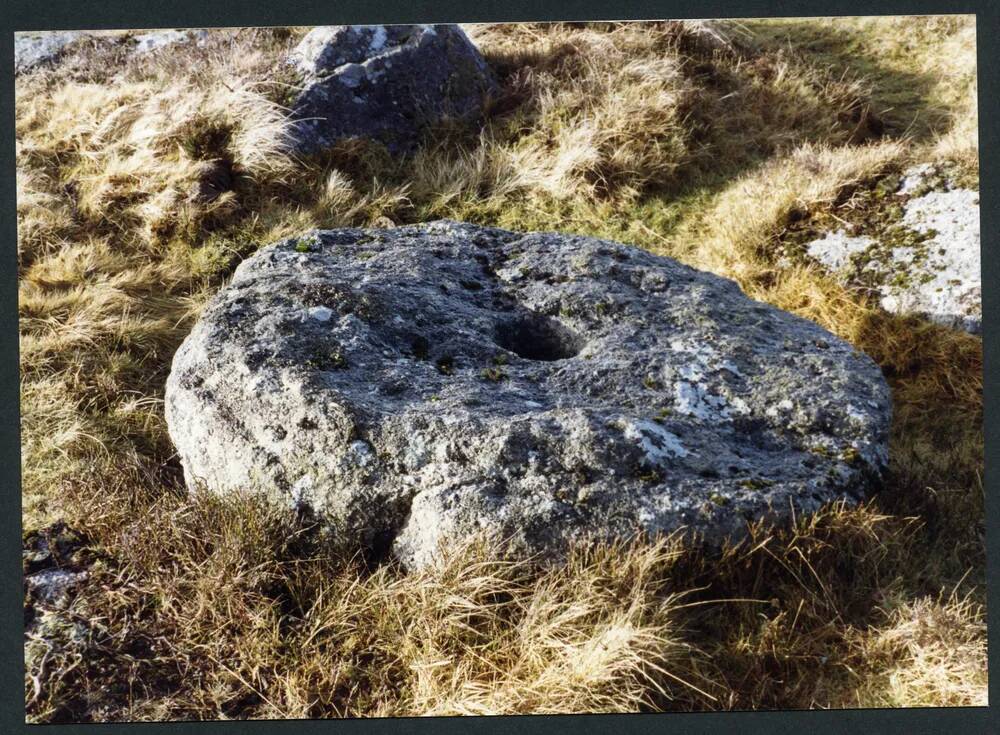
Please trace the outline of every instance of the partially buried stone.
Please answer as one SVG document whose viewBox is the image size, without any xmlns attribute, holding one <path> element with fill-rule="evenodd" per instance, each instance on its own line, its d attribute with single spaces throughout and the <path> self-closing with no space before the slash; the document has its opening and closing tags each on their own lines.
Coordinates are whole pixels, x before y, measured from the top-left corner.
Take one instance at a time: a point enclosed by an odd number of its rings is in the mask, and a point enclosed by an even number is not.
<svg viewBox="0 0 1000 735">
<path fill-rule="evenodd" d="M 382 142 L 392 153 L 410 149 L 427 126 L 446 118 L 465 120 L 479 116 L 486 97 L 497 90 L 496 82 L 483 57 L 458 25 L 377 25 L 373 26 L 322 26 L 307 33 L 289 59 L 303 77 L 304 86 L 293 105 L 291 138 L 297 152 L 310 153 L 326 148 L 345 138 L 369 138 Z"/>
<path fill-rule="evenodd" d="M 91 35 L 83 31 L 37 31 L 15 33 L 14 44 L 14 66 L 16 74 L 24 73 L 56 62 L 72 44 Z"/>
<path fill-rule="evenodd" d="M 53 662 L 65 661 L 79 663 L 91 661 L 96 654 L 94 644 L 95 630 L 90 617 L 77 608 L 80 596 L 91 582 L 91 573 L 97 568 L 98 554 L 88 546 L 85 538 L 61 521 L 27 533 L 22 538 L 24 637 L 24 661 L 26 682 L 31 682 L 29 706 L 45 692 L 58 691 L 59 684 L 65 682 L 67 667 Z"/>
<path fill-rule="evenodd" d="M 168 29 L 164 30 L 149 31 L 139 34 L 133 37 L 134 44 L 133 53 L 138 54 L 146 54 L 176 45 L 194 42 L 199 46 L 203 46 L 210 37 L 209 31 L 205 29 L 190 29 L 184 30 Z"/>
<path fill-rule="evenodd" d="M 167 420 L 189 484 L 221 493 L 248 491 L 312 513 L 339 544 L 394 554 L 412 569 L 434 562 L 441 547 L 481 534 L 507 541 L 512 554 L 559 560 L 571 542 L 611 541 L 688 529 L 712 545 L 744 533 L 748 521 L 788 519 L 838 499 L 860 500 L 875 486 L 886 464 L 890 407 L 888 387 L 874 361 L 815 324 L 746 297 L 733 282 L 627 245 L 572 235 L 512 232 L 445 221 L 393 229 L 315 231 L 270 245 L 240 265 L 230 285 L 217 294 L 175 356 L 166 391 Z"/>
<path fill-rule="evenodd" d="M 863 232 L 852 236 L 842 229 L 831 231 L 806 244 L 806 253 L 847 283 L 861 286 L 876 296 L 885 310 L 902 315 L 919 315 L 934 322 L 978 334 L 982 328 L 982 291 L 979 192 L 956 186 L 932 164 L 922 164 L 906 170 L 896 195 L 902 198 L 901 218 L 880 232 Z"/>
</svg>

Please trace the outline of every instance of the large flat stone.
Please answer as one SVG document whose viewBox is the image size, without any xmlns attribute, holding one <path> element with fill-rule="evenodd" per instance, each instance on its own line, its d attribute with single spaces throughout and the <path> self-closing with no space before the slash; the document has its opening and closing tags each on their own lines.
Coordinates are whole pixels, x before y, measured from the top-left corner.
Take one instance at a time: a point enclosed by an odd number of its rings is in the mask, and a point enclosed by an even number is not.
<svg viewBox="0 0 1000 735">
<path fill-rule="evenodd" d="M 620 539 L 687 528 L 711 543 L 742 535 L 748 521 L 812 512 L 831 500 L 864 498 L 885 468 L 890 410 L 888 387 L 874 361 L 813 323 L 747 298 L 733 282 L 627 245 L 571 235 L 509 232 L 447 221 L 394 229 L 318 231 L 266 247 L 240 265 L 231 283 L 215 297 L 175 356 L 166 391 L 167 419 L 190 485 L 225 493 L 249 490 L 316 516 L 341 544 L 394 553 L 411 567 L 432 562 L 439 547 L 482 532 L 509 540 L 515 554 L 559 557 L 571 541 Z"/>
</svg>

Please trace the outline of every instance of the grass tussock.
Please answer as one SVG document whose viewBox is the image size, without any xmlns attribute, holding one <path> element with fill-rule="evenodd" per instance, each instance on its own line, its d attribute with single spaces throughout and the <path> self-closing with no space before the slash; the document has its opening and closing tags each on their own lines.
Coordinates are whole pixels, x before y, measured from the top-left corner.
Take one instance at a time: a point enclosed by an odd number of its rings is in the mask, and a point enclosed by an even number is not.
<svg viewBox="0 0 1000 735">
<path fill-rule="evenodd" d="M 582 550 L 564 567 L 540 569 L 527 562 L 506 562 L 481 541 L 450 551 L 441 567 L 408 575 L 389 565 L 370 570 L 358 559 L 331 558 L 311 530 L 290 516 L 248 499 L 162 498 L 151 507 L 106 490 L 95 504 L 83 482 L 65 488 L 71 505 L 89 505 L 85 533 L 104 548 L 122 548 L 113 566 L 98 568 L 95 582 L 115 590 L 78 597 L 74 614 L 96 621 L 87 655 L 107 659 L 101 675 L 77 676 L 51 691 L 37 712 L 42 720 L 69 716 L 76 706 L 96 718 L 229 717 L 253 712 L 257 717 L 392 716 L 423 714 L 493 714 L 506 712 L 631 711 L 648 704 L 651 696 L 704 697 L 690 663 L 692 647 L 681 639 L 676 613 L 681 596 L 663 593 L 664 579 L 682 552 L 671 539 L 644 546 Z M 149 650 L 130 668 L 121 641 L 143 641 Z M 123 685 L 131 691 L 127 707 L 122 700 Z"/>
<path fill-rule="evenodd" d="M 967 185 L 977 186 L 974 20 L 957 17 L 775 20 L 723 24 L 728 47 L 681 23 L 480 26 L 469 29 L 502 84 L 480 129 L 446 126 L 431 133 L 411 158 L 393 158 L 376 145 L 351 140 L 308 160 L 294 159 L 281 147 L 294 81 L 273 64 L 304 29 L 267 29 L 214 32 L 205 45 L 135 57 L 105 37 L 81 43 L 59 66 L 18 77 L 16 107 L 24 526 L 30 531 L 61 517 L 85 534 L 100 557 L 53 640 L 26 673 L 26 702 L 33 721 L 365 716 L 975 704 L 984 702 L 982 348 L 980 338 L 893 314 L 814 269 L 781 264 L 779 245 L 801 219 L 851 203 L 854 192 L 915 161 L 949 162 Z M 442 568 L 414 575 L 331 556 L 307 526 L 250 500 L 187 496 L 166 430 L 161 395 L 172 355 L 204 304 L 243 259 L 264 243 L 314 227 L 393 225 L 444 216 L 517 229 L 561 230 L 626 241 L 735 279 L 749 295 L 814 320 L 875 358 L 894 391 L 890 470 L 882 491 L 859 508 L 834 505 L 785 529 L 754 527 L 745 543 L 712 556 L 672 538 L 655 545 L 577 550 L 569 565 L 555 569 L 509 563 L 483 544 L 455 550 Z"/>
<path fill-rule="evenodd" d="M 108 231 L 126 231 L 153 245 L 181 232 L 192 233 L 231 213 L 237 202 L 236 190 L 248 180 L 265 177 L 279 181 L 292 162 L 283 149 L 286 116 L 280 107 L 243 82 L 220 79 L 206 88 L 179 82 L 160 90 L 148 82 L 112 87 L 96 83 L 67 85 L 58 91 L 43 111 L 30 111 L 34 123 L 32 133 L 24 136 L 22 156 L 46 159 L 58 156 L 63 177 L 73 181 L 75 209 L 82 226 Z"/>
<path fill-rule="evenodd" d="M 983 608 L 967 596 L 960 598 L 952 595 L 944 600 L 927 597 L 904 603 L 889 614 L 885 625 L 859 637 L 860 657 L 869 662 L 878 662 L 874 674 L 858 691 L 858 705 L 869 707 L 950 706 L 987 706 L 985 619 Z"/>
<path fill-rule="evenodd" d="M 745 166 L 797 141 L 815 140 L 846 141 L 859 134 L 859 124 L 866 111 L 862 82 L 838 79 L 816 66 L 792 64 L 783 51 L 758 58 L 750 68 L 740 56 L 729 57 L 692 45 L 691 33 L 683 23 L 658 23 L 587 27 L 545 26 L 506 26 L 475 28 L 473 34 L 497 69 L 507 74 L 505 94 L 496 102 L 500 110 L 517 103 L 514 113 L 497 118 L 469 145 L 451 140 L 418 154 L 412 175 L 414 191 L 424 194 L 428 216 L 458 210 L 471 218 L 484 211 L 493 216 L 525 216 L 524 210 L 556 207 L 577 211 L 585 204 L 600 216 L 651 191 L 684 189 L 686 179 L 713 178 L 720 160 L 728 166 Z"/>
</svg>

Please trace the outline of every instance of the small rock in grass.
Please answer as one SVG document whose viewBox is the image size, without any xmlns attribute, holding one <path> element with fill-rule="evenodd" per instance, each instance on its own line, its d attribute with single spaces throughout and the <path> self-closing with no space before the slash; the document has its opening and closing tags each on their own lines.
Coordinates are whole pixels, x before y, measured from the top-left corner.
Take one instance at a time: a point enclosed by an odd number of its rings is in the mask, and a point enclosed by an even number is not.
<svg viewBox="0 0 1000 735">
<path fill-rule="evenodd" d="M 27 533 L 22 540 L 22 549 L 25 662 L 27 674 L 43 686 L 46 676 L 54 673 L 45 665 L 52 655 L 81 655 L 89 635 L 88 625 L 70 612 L 70 608 L 79 591 L 89 578 L 97 556 L 87 547 L 84 538 L 60 521 L 47 527 Z"/>
<path fill-rule="evenodd" d="M 133 53 L 138 54 L 144 54 L 177 44 L 187 42 L 197 37 L 203 41 L 207 36 L 207 31 L 203 30 L 197 31 L 164 30 L 144 32 L 133 37 L 134 44 Z"/>
</svg>

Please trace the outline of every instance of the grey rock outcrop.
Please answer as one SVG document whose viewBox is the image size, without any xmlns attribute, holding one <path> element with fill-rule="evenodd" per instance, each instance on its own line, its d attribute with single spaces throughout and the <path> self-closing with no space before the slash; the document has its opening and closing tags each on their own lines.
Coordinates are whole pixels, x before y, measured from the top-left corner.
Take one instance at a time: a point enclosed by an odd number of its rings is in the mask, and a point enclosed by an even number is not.
<svg viewBox="0 0 1000 735">
<path fill-rule="evenodd" d="M 24 73 L 54 62 L 59 59 L 69 46 L 89 34 L 82 31 L 40 31 L 16 33 L 14 41 L 14 59 L 15 73 Z"/>
<path fill-rule="evenodd" d="M 304 87 L 293 105 L 293 137 L 297 151 L 310 153 L 351 137 L 375 138 L 394 152 L 409 149 L 426 126 L 444 118 L 467 119 L 479 116 L 485 97 L 497 88 L 486 62 L 458 25 L 377 25 L 373 26 L 328 26 L 315 28 L 306 35 L 293 52 L 290 61 L 304 78 Z"/>
<path fill-rule="evenodd" d="M 906 170 L 895 195 L 901 201 L 901 219 L 883 232 L 850 234 L 842 229 L 828 232 L 806 245 L 806 253 L 848 282 L 858 284 L 875 294 L 884 309 L 893 313 L 922 315 L 932 321 L 976 334 L 981 332 L 982 310 L 981 242 L 978 191 L 955 186 L 932 165 L 924 164 Z"/>
<path fill-rule="evenodd" d="M 60 521 L 45 528 L 28 533 L 22 540 L 22 563 L 24 586 L 24 658 L 26 673 L 33 685 L 31 700 L 37 699 L 50 684 L 50 678 L 58 673 L 50 663 L 54 658 L 79 659 L 87 655 L 92 632 L 84 619 L 72 609 L 79 591 L 87 584 L 96 556 L 80 535 Z"/>
<path fill-rule="evenodd" d="M 885 467 L 890 409 L 888 386 L 873 361 L 815 324 L 746 297 L 733 282 L 629 246 L 581 236 L 512 232 L 444 221 L 395 229 L 318 231 L 268 246 L 240 265 L 230 285 L 215 297 L 176 354 L 166 388 L 166 417 L 189 484 L 221 493 L 249 491 L 313 513 L 342 543 L 393 552 L 410 568 L 432 563 L 441 546 L 481 533 L 508 540 L 514 553 L 559 557 L 571 541 L 618 539 L 688 528 L 712 543 L 743 534 L 747 521 L 813 512 L 829 500 L 863 498 Z"/>
<path fill-rule="evenodd" d="M 165 29 L 140 32 L 122 31 L 61 31 L 27 32 L 15 34 L 15 71 L 19 74 L 59 62 L 77 43 L 86 39 L 114 44 L 128 43 L 134 55 L 142 55 L 190 42 L 202 47 L 209 40 L 210 32 L 206 29 Z"/>
<path fill-rule="evenodd" d="M 133 53 L 142 55 L 180 44 L 191 43 L 202 46 L 208 41 L 210 34 L 207 29 L 168 29 L 162 30 L 147 31 L 132 37 L 134 44 Z"/>
</svg>

